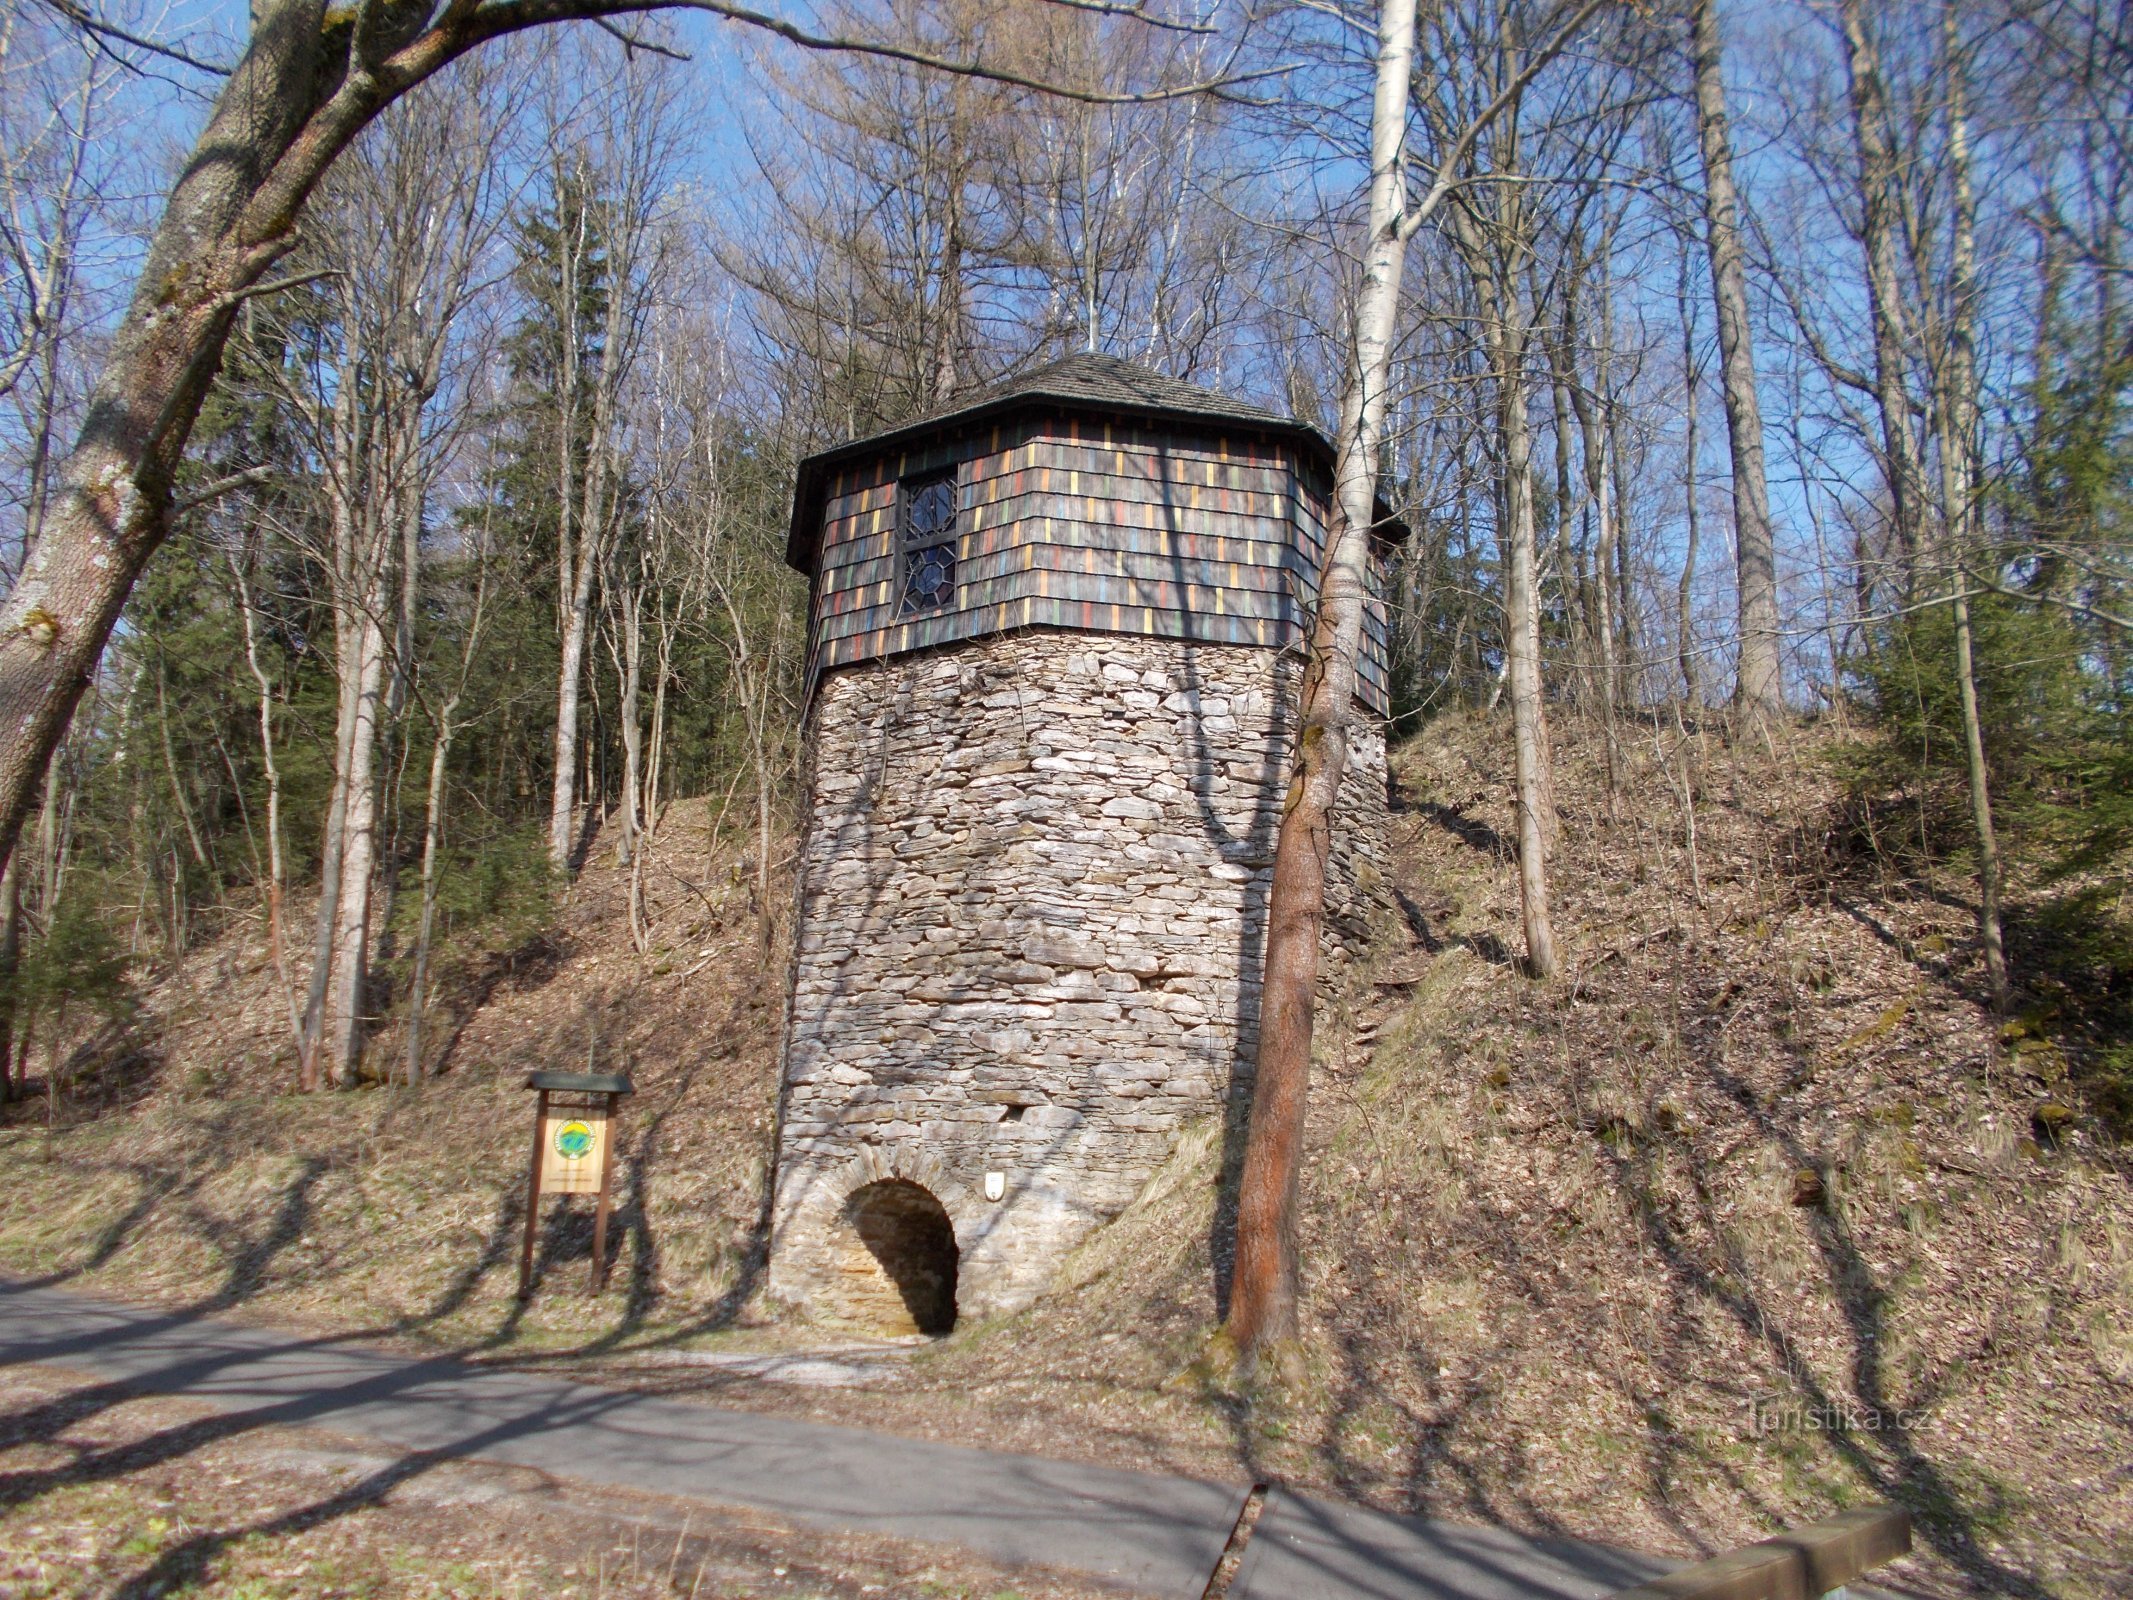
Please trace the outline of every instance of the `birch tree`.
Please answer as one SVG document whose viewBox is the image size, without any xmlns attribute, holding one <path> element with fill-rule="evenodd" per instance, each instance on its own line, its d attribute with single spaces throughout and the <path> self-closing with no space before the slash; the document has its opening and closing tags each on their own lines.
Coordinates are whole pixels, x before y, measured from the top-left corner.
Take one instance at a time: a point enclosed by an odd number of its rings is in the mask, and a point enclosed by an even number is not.
<svg viewBox="0 0 2133 1600">
<path fill-rule="evenodd" d="M 1379 449 L 1406 245 L 1405 150 L 1416 27 L 1416 0 L 1385 0 L 1379 11 L 1370 140 L 1370 185 L 1361 277 L 1354 304 L 1354 352 L 1341 408 L 1335 476 L 1335 506 L 1303 688 L 1296 749 L 1277 845 L 1269 905 L 1254 1091 L 1239 1191 L 1236 1255 L 1225 1334 L 1248 1362 L 1268 1344 L 1295 1338 L 1299 1284 L 1294 1225 L 1317 970 L 1334 807 L 1343 773 L 1363 625 Z"/>
<path fill-rule="evenodd" d="M 1352 317 L 1353 343 L 1336 436 L 1335 503 L 1302 688 L 1296 740 L 1270 888 L 1253 1097 L 1239 1187 L 1235 1261 L 1223 1338 L 1246 1367 L 1296 1335 L 1299 1291 L 1295 1222 L 1327 870 L 1337 797 L 1345 771 L 1366 605 L 1379 464 L 1407 242 L 1438 210 L 1457 181 L 1469 149 L 1490 122 L 1508 108 L 1599 5 L 1589 0 L 1537 45 L 1474 119 L 1441 147 L 1438 170 L 1422 195 L 1408 195 L 1406 148 L 1416 36 L 1416 0 L 1385 0 L 1378 13 L 1369 148 L 1368 210 Z"/>
</svg>

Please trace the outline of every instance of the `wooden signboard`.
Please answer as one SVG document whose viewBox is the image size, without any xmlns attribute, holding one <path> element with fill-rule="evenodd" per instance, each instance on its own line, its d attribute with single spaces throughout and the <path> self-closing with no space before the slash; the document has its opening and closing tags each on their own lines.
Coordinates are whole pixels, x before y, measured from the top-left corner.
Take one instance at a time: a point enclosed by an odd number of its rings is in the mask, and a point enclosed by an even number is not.
<svg viewBox="0 0 2133 1600">
<path fill-rule="evenodd" d="M 541 1128 L 541 1194 L 599 1194 L 604 1186 L 608 1155 L 608 1112 L 605 1106 L 558 1106 L 552 1103 L 544 1111 Z"/>
<path fill-rule="evenodd" d="M 538 1072 L 530 1075 L 527 1086 L 538 1092 L 526 1204 L 526 1223 L 521 1258 L 519 1295 L 522 1300 L 531 1294 L 541 1201 L 545 1195 L 596 1195 L 592 1268 L 587 1292 L 598 1293 L 606 1276 L 606 1234 L 611 1209 L 612 1133 L 617 1102 L 634 1089 L 627 1075 Z"/>
</svg>

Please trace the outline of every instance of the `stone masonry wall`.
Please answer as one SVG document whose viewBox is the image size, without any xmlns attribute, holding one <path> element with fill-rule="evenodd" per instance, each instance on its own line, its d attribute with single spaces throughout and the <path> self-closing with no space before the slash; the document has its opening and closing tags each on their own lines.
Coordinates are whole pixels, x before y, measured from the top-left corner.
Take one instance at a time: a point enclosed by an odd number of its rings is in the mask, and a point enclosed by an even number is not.
<svg viewBox="0 0 2133 1600">
<path fill-rule="evenodd" d="M 771 1257 L 771 1293 L 834 1318 L 845 1308 L 856 1260 L 844 1205 L 858 1188 L 891 1177 L 922 1184 L 946 1207 L 961 1255 L 958 1302 L 964 1315 L 1011 1310 L 1041 1291 L 1065 1252 L 1131 1201 L 1185 1123 L 1221 1109 L 1249 1068 L 1256 1041 L 1259 959 L 1299 663 L 1291 653 L 1107 634 L 1030 630 L 844 669 L 825 678 L 814 709 L 812 817 L 799 868 L 799 911 Z M 1331 890 L 1334 945 L 1357 939 L 1384 847 L 1386 789 L 1383 735 L 1373 726 L 1356 739 Z M 986 1173 L 1003 1174 L 1002 1198 L 985 1198 Z"/>
</svg>

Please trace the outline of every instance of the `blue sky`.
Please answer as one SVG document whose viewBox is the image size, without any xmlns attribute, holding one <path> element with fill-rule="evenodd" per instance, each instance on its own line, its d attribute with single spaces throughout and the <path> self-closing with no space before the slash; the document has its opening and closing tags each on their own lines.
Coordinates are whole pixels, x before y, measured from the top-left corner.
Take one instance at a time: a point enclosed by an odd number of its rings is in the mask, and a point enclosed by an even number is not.
<svg viewBox="0 0 2133 1600">
<path fill-rule="evenodd" d="M 1728 8 L 1729 71 L 1742 187 L 1773 227 L 1802 226 L 1827 265 L 1811 285 L 1832 335 L 1858 353 L 1865 306 L 1858 302 L 1849 242 L 1833 236 L 1815 173 L 1773 137 L 1789 108 L 1782 86 L 1796 97 L 1818 72 L 1828 82 L 1828 25 L 1807 5 L 1758 2 Z M 155 210 L 153 193 L 197 132 L 215 82 L 167 63 L 127 86 L 124 158 L 113 158 L 140 193 L 133 232 L 110 235 L 91 256 L 105 303 L 114 310 L 139 254 L 140 232 Z M 732 24 L 685 13 L 663 23 L 696 58 L 690 72 L 702 108 L 688 163 L 694 184 L 711 197 L 759 181 L 737 130 L 760 106 L 748 59 L 761 38 Z M 1761 350 L 1773 498 L 1797 580 L 1812 562 L 1814 510 L 1827 518 L 1832 504 L 1811 500 L 1788 438 L 1791 413 L 1779 350 Z M 106 14 L 208 58 L 231 60 L 238 51 L 247 10 L 235 0 L 181 0 L 162 13 L 139 0 L 122 0 Z M 1723 582 L 1725 452 L 1716 392 L 1706 391 L 1700 473 L 1709 486 L 1706 561 L 1714 583 Z M 1658 332 L 1658 360 L 1663 366 L 1679 337 L 1670 331 L 1674 286 L 1670 256 L 1660 274 L 1668 281 L 1629 287 L 1624 302 L 1645 305 Z M 1873 490 L 1872 464 L 1847 444 L 1831 460 L 1836 476 L 1854 496 Z M 1332 191 L 1360 191 L 1360 168 L 1326 163 L 1322 152 L 1312 181 Z M 1659 555 L 1679 539 L 1672 521 L 1649 531 Z M 1708 346 L 1711 325 L 1705 312 L 1701 335 Z M 1359 64 L 1357 92 L 1368 87 Z"/>
</svg>

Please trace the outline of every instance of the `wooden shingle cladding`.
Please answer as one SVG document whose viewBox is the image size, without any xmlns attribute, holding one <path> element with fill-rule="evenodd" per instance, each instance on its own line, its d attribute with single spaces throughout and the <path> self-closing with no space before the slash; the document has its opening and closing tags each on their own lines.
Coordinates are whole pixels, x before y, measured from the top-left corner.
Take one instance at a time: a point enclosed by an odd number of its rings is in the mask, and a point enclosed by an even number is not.
<svg viewBox="0 0 2133 1600">
<path fill-rule="evenodd" d="M 1039 415 L 1022 416 L 843 466 L 826 484 L 814 577 L 809 685 L 838 667 L 1025 627 L 1061 627 L 1280 649 L 1301 644 L 1309 625 L 1326 536 L 1330 485 L 1324 465 L 1289 441 L 1231 434 L 1213 426 Z M 954 594 L 946 606 L 914 615 L 903 610 L 896 496 L 900 480 L 950 467 L 956 470 L 960 508 Z M 1388 630 L 1380 569 L 1368 609 L 1358 696 L 1374 714 L 1388 713 Z"/>
</svg>

